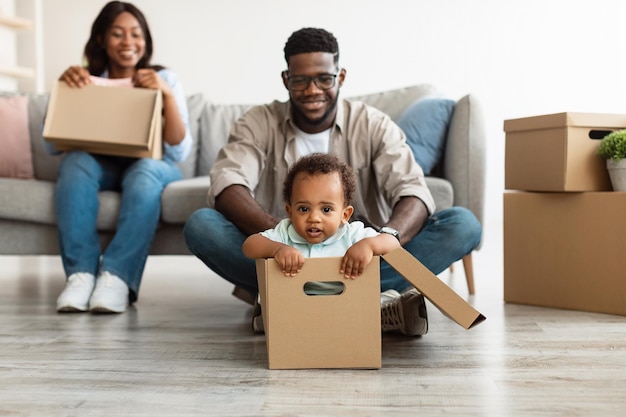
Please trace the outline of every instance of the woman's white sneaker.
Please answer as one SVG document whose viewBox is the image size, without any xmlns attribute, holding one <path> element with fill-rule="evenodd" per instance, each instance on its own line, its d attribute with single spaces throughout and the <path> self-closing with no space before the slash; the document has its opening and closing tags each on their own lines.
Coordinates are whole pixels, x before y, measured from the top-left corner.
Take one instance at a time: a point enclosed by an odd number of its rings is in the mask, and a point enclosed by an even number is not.
<svg viewBox="0 0 626 417">
<path fill-rule="evenodd" d="M 94 291 L 89 302 L 89 310 L 93 313 L 121 313 L 125 312 L 128 305 L 129 288 L 125 282 L 118 277 L 105 271 L 97 278 Z"/>
<path fill-rule="evenodd" d="M 95 277 L 89 273 L 74 273 L 67 279 L 66 286 L 62 293 L 59 296 L 57 300 L 57 312 L 84 312 L 88 310 L 89 301 L 94 289 Z"/>
</svg>

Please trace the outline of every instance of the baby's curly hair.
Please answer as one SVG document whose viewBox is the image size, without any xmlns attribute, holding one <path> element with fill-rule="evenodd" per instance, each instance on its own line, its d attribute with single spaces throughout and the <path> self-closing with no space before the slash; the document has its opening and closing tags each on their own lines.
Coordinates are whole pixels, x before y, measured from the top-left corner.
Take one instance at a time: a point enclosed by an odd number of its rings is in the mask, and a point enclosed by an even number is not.
<svg viewBox="0 0 626 417">
<path fill-rule="evenodd" d="M 293 33 L 286 42 L 284 49 L 284 55 L 287 65 L 289 65 L 289 58 L 294 55 L 313 52 L 327 52 L 334 54 L 334 63 L 337 64 L 339 59 L 339 49 L 337 40 L 333 34 L 323 29 L 315 28 L 303 28 Z"/>
<path fill-rule="evenodd" d="M 298 173 L 304 172 L 310 175 L 329 174 L 335 172 L 339 173 L 344 191 L 344 202 L 346 206 L 351 205 L 356 188 L 356 176 L 352 168 L 343 162 L 336 156 L 332 154 L 320 153 L 314 153 L 301 158 L 292 165 L 285 179 L 283 189 L 283 199 L 288 205 L 291 201 L 293 184 L 295 178 Z"/>
</svg>

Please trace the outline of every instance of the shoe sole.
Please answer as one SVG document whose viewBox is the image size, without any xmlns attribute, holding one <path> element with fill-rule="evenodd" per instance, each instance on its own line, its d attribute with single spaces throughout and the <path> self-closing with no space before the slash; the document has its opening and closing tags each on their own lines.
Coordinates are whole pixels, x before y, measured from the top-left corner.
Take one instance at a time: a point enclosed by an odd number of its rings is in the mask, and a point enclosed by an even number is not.
<svg viewBox="0 0 626 417">
<path fill-rule="evenodd" d="M 253 332 L 259 334 L 264 334 L 265 332 L 262 314 L 262 309 L 260 304 L 258 300 L 255 300 L 253 307 L 253 311 L 252 328 Z"/>
<path fill-rule="evenodd" d="M 261 316 L 258 316 L 253 318 L 252 323 L 252 328 L 254 333 L 259 334 L 263 334 L 265 333 L 264 324 Z"/>
<path fill-rule="evenodd" d="M 78 313 L 87 312 L 89 307 L 85 306 L 84 308 L 68 305 L 67 306 L 57 307 L 57 312 L 62 313 Z"/>
<path fill-rule="evenodd" d="M 123 309 L 118 309 L 102 306 L 94 306 L 89 309 L 90 313 L 101 314 L 117 314 L 122 313 L 126 311 L 126 310 L 125 306 Z"/>
</svg>

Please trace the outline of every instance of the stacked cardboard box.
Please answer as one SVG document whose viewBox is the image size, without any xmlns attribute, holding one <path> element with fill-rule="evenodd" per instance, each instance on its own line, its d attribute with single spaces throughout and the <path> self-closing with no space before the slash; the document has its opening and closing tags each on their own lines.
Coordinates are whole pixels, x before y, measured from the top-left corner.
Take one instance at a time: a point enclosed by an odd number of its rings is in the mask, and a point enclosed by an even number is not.
<svg viewBox="0 0 626 417">
<path fill-rule="evenodd" d="M 504 121 L 504 129 L 506 133 L 505 172 L 504 217 L 504 300 L 508 302 L 604 313 L 626 315 L 626 240 L 623 236 L 626 229 L 626 193 L 612 192 L 605 161 L 596 154 L 600 140 L 612 131 L 626 128 L 626 115 L 575 113 L 559 113 Z"/>
</svg>

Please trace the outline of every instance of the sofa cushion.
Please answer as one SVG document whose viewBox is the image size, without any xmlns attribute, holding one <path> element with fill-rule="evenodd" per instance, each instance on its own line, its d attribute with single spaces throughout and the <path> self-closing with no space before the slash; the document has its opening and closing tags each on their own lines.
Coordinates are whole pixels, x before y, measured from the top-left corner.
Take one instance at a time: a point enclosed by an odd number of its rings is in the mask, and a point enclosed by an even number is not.
<svg viewBox="0 0 626 417">
<path fill-rule="evenodd" d="M 34 179 L 32 157 L 28 127 L 28 98 L 24 96 L 16 96 L 14 97 L 0 97 L 0 143 L 2 147 L 0 154 L 0 177 L 5 177 L 27 179 Z"/>
<path fill-rule="evenodd" d="M 416 101 L 402 114 L 397 123 L 404 132 L 407 138 L 407 142 L 414 154 L 415 159 L 422 168 L 425 175 L 430 175 L 437 164 L 443 156 L 449 123 L 456 101 L 444 98 L 426 97 Z"/>
<path fill-rule="evenodd" d="M 453 206 L 454 196 L 454 191 L 451 183 L 445 179 L 436 177 L 430 177 L 425 177 L 426 183 L 430 190 L 436 205 L 436 212 L 449 208 Z"/>
<path fill-rule="evenodd" d="M 190 132 L 193 139 L 193 143 L 191 151 L 187 159 L 177 164 L 179 167 L 184 178 L 191 178 L 196 175 L 198 162 L 199 150 L 199 143 L 201 139 L 200 121 L 206 105 L 206 101 L 202 93 L 196 93 L 187 97 L 187 103 L 190 128 Z"/>
<path fill-rule="evenodd" d="M 201 118 L 200 127 L 203 136 L 203 140 L 200 145 L 199 154 L 198 169 L 197 173 L 201 176 L 208 175 L 220 149 L 227 143 L 231 128 L 236 120 L 241 117 L 252 105 L 222 105 L 211 103 L 207 103 Z"/>
<path fill-rule="evenodd" d="M 34 94 L 29 94 L 29 131 L 31 139 L 34 173 L 36 179 L 48 181 L 56 181 L 57 174 L 62 155 L 50 155 L 46 150 L 44 146 L 43 131 L 44 118 L 47 111 L 47 107 L 49 98 L 48 94 Z"/>
<path fill-rule="evenodd" d="M 435 94 L 436 90 L 434 86 L 427 84 L 422 84 L 376 93 L 350 97 L 346 99 L 354 101 L 362 101 L 376 108 L 390 116 L 391 119 L 397 122 L 404 111 L 414 102 L 420 98 Z"/>
<path fill-rule="evenodd" d="M 173 182 L 168 185 L 163 192 L 161 199 L 162 210 L 161 214 L 161 218 L 165 223 L 180 224 L 184 224 L 190 215 L 198 209 L 207 207 L 207 203 L 208 189 L 210 185 L 210 176 L 201 176 L 197 177 Z"/>
<path fill-rule="evenodd" d="M 55 183 L 46 181 L 26 181 L 10 178 L 0 178 L 0 195 L 2 199 L 2 204 L 0 204 L 0 219 L 26 221 L 47 224 L 56 224 L 54 208 L 54 197 Z"/>
<path fill-rule="evenodd" d="M 2 195 L 2 204 L 0 204 L 0 219 L 23 221 L 43 224 L 56 225 L 56 220 L 54 198 L 56 183 L 48 181 L 26 181 L 10 178 L 0 178 L 0 195 Z M 101 191 L 99 195 L 99 208 L 97 224 L 98 230 L 115 230 L 120 206 L 120 194 L 113 191 Z"/>
</svg>

